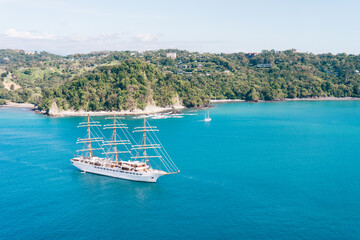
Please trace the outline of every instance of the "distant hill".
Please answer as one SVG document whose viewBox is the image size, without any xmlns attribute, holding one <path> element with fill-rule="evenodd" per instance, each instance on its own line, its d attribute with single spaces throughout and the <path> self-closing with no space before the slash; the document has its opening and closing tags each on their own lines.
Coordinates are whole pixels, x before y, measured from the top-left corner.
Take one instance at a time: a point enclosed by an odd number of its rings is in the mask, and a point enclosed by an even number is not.
<svg viewBox="0 0 360 240">
<path fill-rule="evenodd" d="M 183 104 L 189 107 L 204 106 L 208 105 L 210 99 L 244 99 L 250 101 L 264 100 L 268 101 L 286 98 L 303 98 L 324 96 L 345 97 L 360 97 L 360 56 L 344 54 L 323 54 L 299 53 L 294 50 L 280 51 L 264 51 L 260 53 L 246 53 L 218 54 L 191 52 L 173 49 L 150 51 L 141 53 L 132 51 L 112 52 L 107 51 L 61 56 L 44 52 L 38 53 L 31 53 L 19 50 L 0 50 L 0 80 L 8 79 L 22 87 L 14 90 L 5 89 L 0 82 L 0 99 L 7 99 L 17 102 L 29 101 L 47 110 L 52 101 L 56 100 L 60 108 L 96 110 L 143 108 L 152 101 L 159 106 L 171 105 L 173 98 L 178 96 Z"/>
<path fill-rule="evenodd" d="M 179 96 L 179 91 L 185 102 L 190 101 L 188 94 L 182 94 L 179 90 L 179 84 L 182 84 L 180 78 L 171 74 L 166 75 L 153 65 L 136 59 L 129 59 L 117 65 L 98 67 L 86 74 L 76 77 L 72 80 L 54 88 L 43 90 L 43 97 L 39 105 L 40 108 L 49 109 L 55 100 L 59 109 L 69 109 L 78 110 L 80 109 L 92 111 L 115 110 L 124 110 L 143 109 L 148 105 L 152 104 L 157 106 L 166 107 L 174 105 Z M 192 91 L 188 82 L 180 88 L 188 91 Z"/>
</svg>

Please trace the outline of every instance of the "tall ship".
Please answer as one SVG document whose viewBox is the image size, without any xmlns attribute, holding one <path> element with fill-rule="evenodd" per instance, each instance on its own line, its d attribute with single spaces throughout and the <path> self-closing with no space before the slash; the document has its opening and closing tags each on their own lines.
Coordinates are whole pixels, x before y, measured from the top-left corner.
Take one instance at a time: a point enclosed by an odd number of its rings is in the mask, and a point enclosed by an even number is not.
<svg viewBox="0 0 360 240">
<path fill-rule="evenodd" d="M 99 121 L 93 121 L 88 114 L 87 122 L 81 122 L 78 127 L 82 127 L 87 129 L 86 136 L 77 140 L 77 144 L 81 144 L 85 147 L 77 151 L 78 155 L 71 159 L 71 163 L 76 167 L 84 172 L 86 172 L 118 178 L 135 181 L 146 182 L 156 182 L 160 176 L 179 173 L 179 170 L 162 145 L 155 133 L 158 131 L 157 127 L 150 125 L 144 117 L 142 126 L 137 127 L 130 133 L 127 125 L 121 122 L 122 117 L 115 116 L 106 118 L 110 123 L 102 126 Z M 112 130 L 111 138 L 107 141 L 101 128 Z M 134 136 L 141 133 L 140 141 L 135 141 Z"/>
</svg>

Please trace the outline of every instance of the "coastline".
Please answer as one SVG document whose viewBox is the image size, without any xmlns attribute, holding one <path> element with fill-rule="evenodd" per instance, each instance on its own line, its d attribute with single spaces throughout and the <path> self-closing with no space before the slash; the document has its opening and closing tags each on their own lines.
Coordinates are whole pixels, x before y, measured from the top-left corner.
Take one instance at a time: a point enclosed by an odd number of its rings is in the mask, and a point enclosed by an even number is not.
<svg viewBox="0 0 360 240">
<path fill-rule="evenodd" d="M 285 98 L 284 101 L 355 101 L 360 100 L 360 98 L 352 97 L 341 97 L 343 98 L 335 97 L 318 97 L 316 98 L 295 98 L 291 99 L 289 98 Z"/>
<path fill-rule="evenodd" d="M 210 100 L 210 103 L 225 103 L 244 102 L 262 103 L 267 102 L 278 102 L 297 101 L 356 101 L 360 100 L 360 98 L 352 97 L 312 97 L 310 98 L 286 98 L 278 100 L 268 101 L 263 100 L 253 101 L 249 101 L 238 99 L 222 99 Z"/>
<path fill-rule="evenodd" d="M 33 110 L 37 113 L 40 113 L 52 117 L 65 117 L 82 116 L 86 116 L 89 114 L 92 116 L 96 116 L 127 115 L 132 116 L 141 115 L 145 115 L 161 113 L 171 111 L 178 111 L 187 108 L 179 104 L 169 107 L 160 107 L 153 105 L 148 105 L 144 110 L 138 109 L 131 110 L 111 111 L 87 111 L 81 110 L 77 111 L 73 110 L 59 110 L 56 105 L 50 109 L 49 113 L 39 111 L 35 105 L 30 103 L 22 103 L 6 102 L 6 104 L 0 106 L 0 107 L 21 108 L 28 108 Z M 287 98 L 279 100 L 270 101 L 266 101 L 262 100 L 254 101 L 252 103 L 277 102 L 298 101 L 359 101 L 360 98 L 352 97 L 345 97 L 341 98 L 337 97 L 316 97 L 312 98 Z M 250 102 L 245 100 L 239 99 L 215 99 L 210 101 L 210 103 L 218 104 L 227 103 Z"/>
<path fill-rule="evenodd" d="M 6 104 L 2 105 L 0 105 L 0 107 L 4 107 L 19 108 L 27 108 L 34 109 L 37 107 L 33 104 L 29 103 L 18 103 L 10 102 L 6 102 Z"/>
<path fill-rule="evenodd" d="M 95 116 L 101 116 L 122 115 L 129 115 L 127 116 L 142 115 L 153 114 L 171 111 L 177 111 L 185 108 L 186 107 L 180 106 L 167 107 L 147 106 L 144 110 L 138 109 L 131 110 L 111 111 L 87 111 L 81 110 L 77 111 L 71 110 L 49 111 L 48 116 L 55 117 L 63 117 L 84 116 L 88 116 L 86 115 Z"/>
<path fill-rule="evenodd" d="M 217 99 L 213 100 L 210 100 L 210 103 L 223 103 L 238 102 L 246 102 L 246 100 L 238 99 Z"/>
</svg>

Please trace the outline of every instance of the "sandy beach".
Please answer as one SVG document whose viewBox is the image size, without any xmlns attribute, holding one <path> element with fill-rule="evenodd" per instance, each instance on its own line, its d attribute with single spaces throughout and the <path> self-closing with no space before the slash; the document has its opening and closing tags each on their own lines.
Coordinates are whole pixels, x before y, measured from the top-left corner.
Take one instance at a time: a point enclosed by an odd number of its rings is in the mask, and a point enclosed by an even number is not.
<svg viewBox="0 0 360 240">
<path fill-rule="evenodd" d="M 30 103 L 18 103 L 10 102 L 6 102 L 6 104 L 4 105 L 0 105 L 0 107 L 7 107 L 22 108 L 29 108 L 34 109 L 35 107 L 35 105 Z"/>
</svg>

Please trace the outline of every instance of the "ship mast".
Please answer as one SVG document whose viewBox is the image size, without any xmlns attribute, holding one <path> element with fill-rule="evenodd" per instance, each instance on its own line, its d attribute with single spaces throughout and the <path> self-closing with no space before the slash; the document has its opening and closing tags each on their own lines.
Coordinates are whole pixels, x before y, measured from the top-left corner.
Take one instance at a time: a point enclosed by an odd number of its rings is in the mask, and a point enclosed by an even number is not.
<svg viewBox="0 0 360 240">
<path fill-rule="evenodd" d="M 148 140 L 147 133 L 148 132 L 154 132 L 159 130 L 157 128 L 153 126 L 147 125 L 146 119 L 144 117 L 144 123 L 142 127 L 136 127 L 134 131 L 132 132 L 143 132 L 143 144 L 133 146 L 132 150 L 143 150 L 143 156 L 139 156 L 131 157 L 135 159 L 141 158 L 139 159 L 143 158 L 145 163 L 145 166 L 147 166 L 149 161 L 149 158 L 159 158 L 162 156 L 150 156 L 147 154 L 147 150 L 150 149 L 161 148 L 160 144 L 147 144 L 147 138 Z"/>
<path fill-rule="evenodd" d="M 146 146 L 146 118 L 144 118 L 144 131 L 143 135 L 144 143 L 144 151 L 143 155 L 144 153 L 145 162 L 145 166 L 147 165 L 148 157 L 147 159 Z"/>
<path fill-rule="evenodd" d="M 88 114 L 88 119 L 87 123 L 88 129 L 87 128 L 88 134 L 88 144 L 89 158 L 93 157 L 92 156 L 92 151 L 91 146 L 92 148 L 91 143 L 91 137 L 90 122 L 90 117 Z"/>
<path fill-rule="evenodd" d="M 114 126 L 113 131 L 114 141 L 114 145 L 115 159 L 117 164 L 118 160 L 118 155 L 116 141 L 116 134 L 117 136 L 116 131 L 116 126 L 115 128 L 116 120 L 114 116 L 113 122 Z"/>
<path fill-rule="evenodd" d="M 129 151 L 118 151 L 118 145 L 122 145 L 131 144 L 129 140 L 125 140 L 117 139 L 117 130 L 115 130 L 119 128 L 122 129 L 126 129 L 128 128 L 126 124 L 119 123 L 118 124 L 117 119 L 125 119 L 122 117 L 116 117 L 115 115 L 112 117 L 104 118 L 107 119 L 112 119 L 113 121 L 113 123 L 104 125 L 104 129 L 113 129 L 113 136 L 111 141 L 105 141 L 103 145 L 108 145 L 113 147 L 113 149 L 111 149 L 103 154 L 114 154 L 115 158 L 115 162 L 118 163 L 119 161 L 119 153 L 132 153 Z"/>
<path fill-rule="evenodd" d="M 89 158 L 92 158 L 93 156 L 93 151 L 96 150 L 101 150 L 104 148 L 93 148 L 92 146 L 92 142 L 99 142 L 103 141 L 103 139 L 99 137 L 91 137 L 91 127 L 100 127 L 99 122 L 90 120 L 90 116 L 88 113 L 87 122 L 81 122 L 78 127 L 87 127 L 87 137 L 82 139 L 80 137 L 77 141 L 77 143 L 83 143 L 87 145 L 87 149 L 81 150 L 77 150 L 77 152 L 87 151 L 89 154 Z"/>
<path fill-rule="evenodd" d="M 143 133 L 143 142 L 139 143 L 139 145 L 133 145 L 133 148 L 130 150 L 143 150 L 143 155 L 137 155 L 130 158 L 135 159 L 144 159 L 145 166 L 148 167 L 150 158 L 159 158 L 161 163 L 165 166 L 166 170 L 166 174 L 174 174 L 180 172 L 167 153 L 165 149 L 163 149 L 161 144 L 154 133 L 152 136 L 149 132 L 154 132 L 159 131 L 156 126 L 151 126 L 144 118 L 143 126 L 139 127 L 135 127 L 133 132 L 139 132 Z M 155 149 L 155 155 L 148 155 L 148 149 Z M 149 142 L 152 141 L 153 143 Z"/>
</svg>

